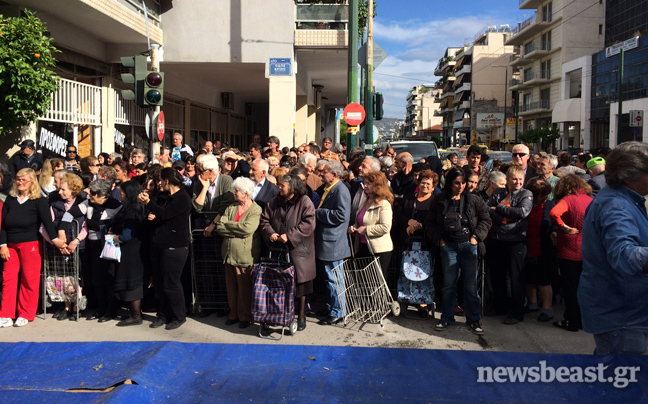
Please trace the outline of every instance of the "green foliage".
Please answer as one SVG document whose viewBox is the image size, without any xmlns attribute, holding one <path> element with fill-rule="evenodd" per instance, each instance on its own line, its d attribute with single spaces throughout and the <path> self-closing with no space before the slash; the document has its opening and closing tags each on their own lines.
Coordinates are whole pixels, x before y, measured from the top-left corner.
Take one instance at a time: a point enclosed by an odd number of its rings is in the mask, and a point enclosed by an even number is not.
<svg viewBox="0 0 648 404">
<path fill-rule="evenodd" d="M 359 0 L 358 9 L 358 34 L 361 39 L 364 35 L 367 24 L 368 15 L 368 1 L 364 0 Z M 374 19 L 377 16 L 376 11 L 377 5 L 377 1 L 375 0 L 373 2 L 373 15 Z"/>
<path fill-rule="evenodd" d="M 46 30 L 44 24 L 32 12 L 26 11 L 23 18 L 7 18 L 0 14 L 0 134 L 5 135 L 9 132 L 28 124 L 46 113 L 50 104 L 52 93 L 58 89 L 59 76 L 47 68 L 57 65 L 53 53 L 59 51 L 51 44 L 52 40 L 44 35 Z"/>
<path fill-rule="evenodd" d="M 539 128 L 534 128 L 528 129 L 518 136 L 518 138 L 525 143 L 530 144 L 534 144 L 539 143 L 543 145 L 543 146 L 551 144 L 556 140 L 560 138 L 560 133 L 558 128 L 541 127 Z"/>
<path fill-rule="evenodd" d="M 347 124 L 345 120 L 344 119 L 340 119 L 340 142 L 346 144 L 347 136 Z"/>
</svg>

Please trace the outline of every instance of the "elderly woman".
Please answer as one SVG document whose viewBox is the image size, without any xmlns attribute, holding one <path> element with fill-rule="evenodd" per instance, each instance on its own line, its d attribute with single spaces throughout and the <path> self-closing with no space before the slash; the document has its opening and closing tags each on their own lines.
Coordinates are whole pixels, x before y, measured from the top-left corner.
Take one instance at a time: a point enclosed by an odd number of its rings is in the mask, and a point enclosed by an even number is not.
<svg viewBox="0 0 648 404">
<path fill-rule="evenodd" d="M 88 233 L 85 246 L 89 266 L 88 271 L 84 271 L 83 277 L 86 285 L 91 284 L 96 297 L 97 311 L 86 319 L 89 320 L 98 320 L 103 323 L 111 320 L 116 314 L 115 300 L 112 295 L 113 291 L 113 278 L 110 263 L 100 257 L 105 242 L 104 237 L 107 233 L 113 218 L 121 208 L 121 203 L 110 196 L 112 185 L 111 181 L 99 179 L 91 183 L 89 187 L 89 199 L 69 209 L 63 216 L 59 225 L 59 238 L 68 241 L 66 234 L 72 221 L 78 217 L 85 217 Z"/>
<path fill-rule="evenodd" d="M 160 176 L 160 185 L 161 191 L 168 193 L 168 197 L 158 201 L 152 200 L 147 193 L 141 192 L 138 199 L 146 205 L 149 211 L 148 220 L 153 226 L 150 252 L 151 264 L 154 285 L 158 302 L 157 318 L 148 327 L 153 328 L 164 326 L 166 330 L 173 330 L 179 328 L 186 320 L 185 300 L 181 277 L 189 252 L 190 238 L 188 222 L 191 209 L 191 196 L 183 190 L 183 176 L 172 167 L 162 169 Z"/>
<path fill-rule="evenodd" d="M 227 208 L 216 227 L 217 232 L 223 237 L 222 250 L 225 265 L 226 285 L 230 313 L 225 325 L 232 325 L 238 322 L 241 329 L 247 328 L 252 323 L 253 279 L 253 264 L 259 260 L 262 240 L 258 231 L 262 210 L 252 199 L 254 191 L 254 184 L 249 178 L 239 177 L 232 184 L 235 203 Z"/>
<path fill-rule="evenodd" d="M 523 320 L 525 299 L 524 262 L 527 251 L 527 240 L 528 218 L 533 206 L 533 197 L 531 191 L 523 188 L 525 177 L 524 169 L 519 164 L 510 164 L 507 173 L 507 187 L 494 192 L 488 203 L 493 224 L 488 237 L 490 254 L 487 255 L 493 288 L 494 303 L 493 314 L 507 313 L 507 317 L 503 322 L 507 325 L 513 325 Z M 510 296 L 507 287 L 507 279 L 510 280 Z"/>
<path fill-rule="evenodd" d="M 59 239 L 49 213 L 47 200 L 41 197 L 41 190 L 34 171 L 28 168 L 18 171 L 12 188 L 2 207 L 2 226 L 0 232 L 0 257 L 4 261 L 2 304 L 0 310 L 0 327 L 23 326 L 34 320 L 37 309 L 42 262 L 39 238 L 39 229 L 41 224 L 45 226 L 48 234 L 57 248 L 64 248 L 65 240 Z M 18 317 L 16 319 L 16 305 Z M 20 293 L 18 286 L 20 282 Z"/>
<path fill-rule="evenodd" d="M 280 162 L 278 158 L 274 156 L 271 156 L 267 158 L 267 159 L 269 166 L 269 171 L 271 171 L 274 169 L 279 167 L 280 166 Z"/>
<path fill-rule="evenodd" d="M 592 188 L 586 181 L 576 174 L 568 174 L 557 182 L 554 192 L 554 198 L 559 201 L 550 213 L 552 221 L 558 226 L 559 231 L 557 235 L 557 248 L 558 266 L 560 270 L 560 280 L 562 292 L 565 302 L 565 310 L 562 322 L 554 322 L 553 325 L 568 331 L 576 332 L 581 326 L 581 315 L 577 295 L 578 286 L 583 267 L 582 246 L 582 230 L 586 209 L 592 201 Z"/>
<path fill-rule="evenodd" d="M 495 190 L 505 188 L 507 183 L 506 176 L 505 174 L 499 171 L 491 171 L 490 175 L 489 173 L 488 186 L 483 190 L 477 193 L 487 204 Z"/>
<path fill-rule="evenodd" d="M 557 228 L 551 221 L 550 213 L 556 203 L 548 199 L 552 191 L 551 183 L 541 178 L 537 177 L 532 179 L 526 184 L 526 188 L 533 193 L 533 206 L 528 221 L 528 236 L 527 243 L 528 249 L 525 261 L 527 312 L 535 312 L 539 311 L 538 302 L 538 292 L 542 300 L 542 311 L 536 321 L 543 322 L 550 321 L 553 317 L 552 305 L 553 301 L 553 292 L 551 283 L 556 267 L 556 249 L 553 243 L 555 240 Z"/>
<path fill-rule="evenodd" d="M 441 260 L 443 271 L 443 293 L 441 319 L 434 329 L 438 331 L 444 331 L 454 323 L 458 280 L 461 271 L 463 279 L 466 324 L 475 335 L 483 335 L 484 331 L 481 324 L 481 307 L 477 287 L 479 244 L 485 241 L 492 223 L 487 207 L 479 197 L 466 191 L 466 175 L 460 168 L 451 168 L 447 173 L 445 186 L 441 194 L 435 196 L 430 206 L 426 221 L 426 229 L 433 244 L 441 248 Z"/>
<path fill-rule="evenodd" d="M 434 177 L 438 178 L 437 174 L 430 170 L 424 170 L 419 173 L 418 185 L 418 189 L 416 193 L 405 196 L 402 202 L 394 213 L 396 231 L 395 235 L 397 244 L 404 246 L 408 236 L 412 236 L 421 238 L 425 236 L 423 225 L 429 209 L 433 194 L 434 186 Z"/>
<path fill-rule="evenodd" d="M 66 212 L 86 199 L 80 195 L 84 188 L 82 180 L 75 174 L 69 173 L 62 176 L 60 180 L 60 186 L 58 192 L 60 197 L 51 202 L 50 210 L 53 222 L 58 224 Z M 81 226 L 77 235 L 77 229 L 72 229 L 66 235 L 67 240 L 72 240 L 60 251 L 64 254 L 72 254 L 76 248 L 84 249 L 84 240 L 87 235 L 87 227 L 85 221 L 85 217 L 82 215 L 74 218 Z M 65 308 L 54 313 L 53 317 L 61 321 L 69 318 L 72 321 L 76 321 L 76 308 L 72 307 L 72 302 L 65 301 Z M 49 242 L 49 238 L 45 230 L 44 226 L 41 226 L 41 233 L 45 239 Z M 81 310 L 85 309 L 84 304 L 81 304 Z"/>
<path fill-rule="evenodd" d="M 356 235 L 355 246 L 356 256 L 361 257 L 375 256 L 379 258 L 382 271 L 386 279 L 386 272 L 389 266 L 393 249 L 393 244 L 390 234 L 393 216 L 392 205 L 394 197 L 389 188 L 385 175 L 378 171 L 370 171 L 363 175 L 364 194 L 366 195 L 366 202 L 359 210 L 354 223 L 348 230 L 349 234 Z"/>
<path fill-rule="evenodd" d="M 306 326 L 305 313 L 306 297 L 313 292 L 313 280 L 316 275 L 314 253 L 315 208 L 308 195 L 306 186 L 300 178 L 295 175 L 284 175 L 279 183 L 279 195 L 268 202 L 262 216 L 260 225 L 261 233 L 266 243 L 273 243 L 287 246 L 289 252 L 290 260 L 294 264 L 296 280 L 295 299 L 299 302 L 298 325 L 298 330 L 304 330 Z"/>
</svg>

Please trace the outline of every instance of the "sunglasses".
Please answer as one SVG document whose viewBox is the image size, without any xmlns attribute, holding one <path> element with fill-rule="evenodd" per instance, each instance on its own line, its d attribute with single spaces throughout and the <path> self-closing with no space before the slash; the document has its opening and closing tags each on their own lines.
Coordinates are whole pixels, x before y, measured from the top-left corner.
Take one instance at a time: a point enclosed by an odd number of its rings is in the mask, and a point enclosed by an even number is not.
<svg viewBox="0 0 648 404">
<path fill-rule="evenodd" d="M 529 153 L 512 153 L 512 156 L 515 157 L 523 157 L 527 155 Z"/>
<path fill-rule="evenodd" d="M 91 166 L 97 167 L 101 167 L 103 165 L 98 163 Z"/>
<path fill-rule="evenodd" d="M 90 193 L 91 196 L 96 196 L 99 194 L 96 192 L 91 190 Z"/>
<path fill-rule="evenodd" d="M 67 150 L 67 153 L 72 153 L 76 154 L 77 152 L 73 150 Z"/>
</svg>

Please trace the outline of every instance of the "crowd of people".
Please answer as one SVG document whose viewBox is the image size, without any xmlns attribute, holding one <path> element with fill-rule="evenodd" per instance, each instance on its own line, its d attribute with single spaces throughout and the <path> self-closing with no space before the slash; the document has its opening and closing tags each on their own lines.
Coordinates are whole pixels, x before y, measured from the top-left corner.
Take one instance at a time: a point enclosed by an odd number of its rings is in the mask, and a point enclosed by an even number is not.
<svg viewBox="0 0 648 404">
<path fill-rule="evenodd" d="M 115 319 L 120 306 L 129 309 L 117 326 L 142 325 L 142 304 L 150 285 L 154 286 L 157 315 L 150 327 L 178 328 L 187 320 L 185 270 L 190 251 L 189 214 L 202 213 L 199 225 L 205 238 L 221 237 L 228 305 L 226 324 L 247 328 L 252 322 L 254 267 L 269 250 L 284 249 L 295 268 L 297 329 L 304 330 L 315 278 L 324 277 L 326 307 L 314 313 L 322 325 L 336 324 L 347 314 L 339 296 L 341 263 L 350 256 L 378 258 L 385 276 L 393 261 L 392 254 L 408 249 L 412 240 L 422 240 L 434 258 L 433 279 L 439 293 L 430 291 L 442 314 L 434 329 L 444 332 L 454 324 L 456 315 L 466 315 L 466 324 L 474 334 L 483 335 L 481 315 L 503 316 L 504 325 L 513 325 L 532 315 L 539 323 L 554 320 L 553 304 L 561 297 L 565 303 L 564 317 L 552 325 L 573 333 L 587 325 L 579 303 L 579 282 L 584 269 L 588 206 L 610 186 L 623 186 L 627 178 L 607 174 L 624 156 L 605 147 L 593 154 L 532 154 L 525 144 L 514 145 L 510 165 L 491 158 L 475 144 L 461 157 L 453 153 L 443 160 L 434 155 L 416 162 L 408 152 L 397 154 L 390 146 L 368 155 L 359 147 L 345 154 L 345 148 L 329 139 L 282 149 L 278 137 L 269 136 L 264 147 L 258 134 L 246 150 L 225 147 L 218 142 L 204 142 L 193 151 L 176 132 L 172 145 L 149 159 L 143 151 L 135 148 L 122 155 L 106 154 L 79 158 L 75 146 L 67 146 L 65 158 L 44 158 L 30 139 L 20 144 L 21 150 L 2 170 L 2 190 L 5 195 L 0 226 L 0 257 L 4 261 L 0 327 L 23 326 L 34 320 L 38 305 L 42 261 L 40 244 L 43 239 L 67 255 L 80 250 L 81 276 L 79 290 L 90 299 L 86 319 L 107 322 Z M 53 315 L 60 320 L 78 320 L 71 304 L 66 304 Z M 121 261 L 104 257 L 107 238 L 120 247 Z M 645 249 L 630 259 L 645 262 Z M 485 289 L 477 283 L 485 266 Z M 71 234 L 72 223 L 78 224 L 80 231 Z"/>
</svg>

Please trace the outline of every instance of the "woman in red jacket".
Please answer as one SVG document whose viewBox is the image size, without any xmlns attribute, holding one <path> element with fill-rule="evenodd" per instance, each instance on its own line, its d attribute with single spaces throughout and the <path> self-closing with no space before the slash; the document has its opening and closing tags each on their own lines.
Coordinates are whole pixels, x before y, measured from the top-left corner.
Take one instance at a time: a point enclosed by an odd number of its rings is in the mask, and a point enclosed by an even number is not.
<svg viewBox="0 0 648 404">
<path fill-rule="evenodd" d="M 554 199 L 559 201 L 550 213 L 552 221 L 558 226 L 557 255 L 563 296 L 565 301 L 565 310 L 562 321 L 553 323 L 553 325 L 568 331 L 577 332 L 581 325 L 581 315 L 577 297 L 577 291 L 583 263 L 581 248 L 582 238 L 582 229 L 585 212 L 591 201 L 592 188 L 581 178 L 573 173 L 559 180 L 554 190 Z"/>
</svg>

